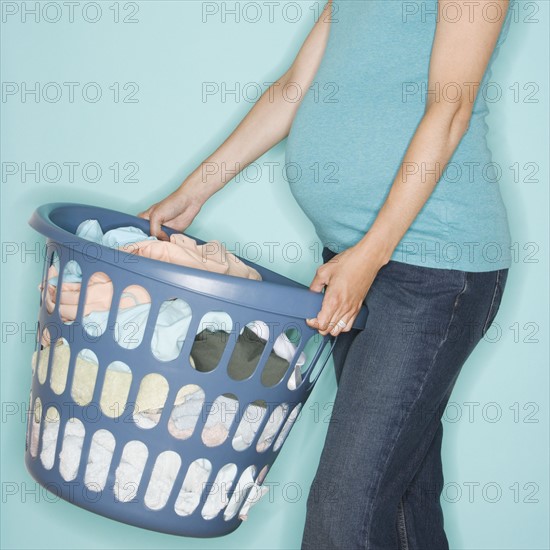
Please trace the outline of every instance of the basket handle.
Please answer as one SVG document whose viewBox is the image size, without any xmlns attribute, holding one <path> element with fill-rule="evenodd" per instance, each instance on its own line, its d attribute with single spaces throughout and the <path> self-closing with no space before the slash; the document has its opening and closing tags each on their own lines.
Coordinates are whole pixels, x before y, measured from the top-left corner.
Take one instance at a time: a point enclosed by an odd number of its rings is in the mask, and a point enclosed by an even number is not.
<svg viewBox="0 0 550 550">
<path fill-rule="evenodd" d="M 368 315 L 368 310 L 367 306 L 363 304 L 361 308 L 352 325 L 352 329 L 362 330 L 365 328 L 366 322 Z"/>
<path fill-rule="evenodd" d="M 353 323 L 352 328 L 360 330 L 363 330 L 365 327 L 368 315 L 368 307 L 364 304 L 363 304 L 360 310 Z"/>
<path fill-rule="evenodd" d="M 321 366 L 317 371 L 314 378 L 309 380 L 308 387 L 310 390 L 314 386 L 317 380 L 324 369 L 329 360 L 333 353 L 334 348 L 337 342 L 339 337 L 342 333 L 335 336 L 329 334 L 325 338 L 328 336 L 331 340 L 330 345 L 330 353 L 326 357 L 323 362 Z M 365 327 L 366 319 L 368 315 L 368 308 L 364 303 L 352 326 L 354 329 L 363 330 Z M 311 372 L 308 376 L 311 377 Z"/>
</svg>

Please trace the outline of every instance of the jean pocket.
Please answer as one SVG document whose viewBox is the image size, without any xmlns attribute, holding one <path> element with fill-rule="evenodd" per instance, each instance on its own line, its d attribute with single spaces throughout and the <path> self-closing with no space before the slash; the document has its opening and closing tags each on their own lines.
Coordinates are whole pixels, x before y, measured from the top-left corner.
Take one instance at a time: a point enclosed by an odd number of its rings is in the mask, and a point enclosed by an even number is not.
<svg viewBox="0 0 550 550">
<path fill-rule="evenodd" d="M 508 274 L 508 269 L 502 269 L 497 271 L 495 284 L 492 298 L 488 313 L 482 330 L 482 336 L 484 336 L 492 325 L 499 310 L 504 289 L 505 288 Z"/>
</svg>

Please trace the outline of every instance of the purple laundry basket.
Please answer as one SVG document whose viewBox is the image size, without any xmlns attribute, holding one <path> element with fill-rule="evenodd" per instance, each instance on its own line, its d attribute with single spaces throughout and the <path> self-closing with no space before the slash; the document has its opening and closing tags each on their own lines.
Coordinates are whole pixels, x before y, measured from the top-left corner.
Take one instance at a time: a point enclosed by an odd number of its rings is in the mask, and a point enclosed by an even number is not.
<svg viewBox="0 0 550 550">
<path fill-rule="evenodd" d="M 262 275 L 262 281 L 224 275 L 135 256 L 75 236 L 78 225 L 86 219 L 97 219 L 104 231 L 132 225 L 149 234 L 149 221 L 117 211 L 79 204 L 56 203 L 39 206 L 28 223 L 47 238 L 43 280 L 45 284 L 48 270 L 57 255 L 59 277 L 56 288 L 62 288 L 65 267 L 70 260 L 78 263 L 82 273 L 82 290 L 94 273 L 104 273 L 112 282 L 113 293 L 105 332 L 91 336 L 83 327 L 84 291 L 79 296 L 76 318 L 71 323 L 61 320 L 58 299 L 52 312 L 45 307 L 46 283 L 42 289 L 30 402 L 25 459 L 28 470 L 40 484 L 63 499 L 91 511 L 125 523 L 170 534 L 199 537 L 215 537 L 233 532 L 243 521 L 237 516 L 247 493 L 239 493 L 239 504 L 229 516 L 224 512 L 245 469 L 259 486 L 281 449 L 287 434 L 330 356 L 336 338 L 329 335 L 322 337 L 304 321 L 319 312 L 323 295 L 310 291 L 307 287 L 256 264 L 245 261 Z M 238 335 L 231 331 L 218 366 L 208 373 L 193 369 L 190 354 L 202 317 L 210 311 L 225 311 L 238 327 L 257 320 L 267 323 L 270 334 L 255 371 L 245 380 L 232 379 L 227 369 Z M 161 304 L 179 298 L 191 307 L 192 317 L 180 353 L 173 360 L 161 361 L 153 354 L 151 344 Z M 115 337 L 117 309 L 122 293 L 130 285 L 138 285 L 148 292 L 152 301 L 141 342 L 130 350 L 120 346 Z M 145 426 L 135 422 L 134 410 L 142 381 L 154 373 L 167 389 L 163 407 L 158 410 L 156 425 Z M 169 426 L 181 388 L 201 388 L 203 399 L 193 432 L 177 438 Z M 283 334 L 296 336 L 296 352 L 281 380 L 269 387 L 262 382 L 262 373 L 277 337 Z M 210 414 L 221 396 L 230 396 L 236 407 L 224 442 L 206 445 L 202 436 Z M 109 368 L 113 362 L 123 362 L 130 370 L 127 398 L 115 413 L 104 410 L 103 400 Z M 83 350 L 97 358 L 96 380 L 87 400 L 75 399 L 71 388 L 83 371 L 75 372 Z M 235 449 L 235 435 L 249 406 L 260 403 L 264 414 L 248 447 Z M 208 474 L 183 515 L 177 508 L 189 470 L 200 463 Z M 120 475 L 123 459 L 137 460 L 139 453 L 142 467 L 134 485 L 131 499 L 120 499 Z M 53 387 L 52 361 L 60 339 L 70 347 L 64 387 Z M 90 459 L 93 445 L 100 445 L 108 464 L 102 484 L 88 483 L 95 461 Z M 203 515 L 212 491 L 224 491 L 221 508 L 214 517 Z M 307 351 L 298 387 L 289 383 L 301 351 Z M 276 428 L 271 427 L 271 442 L 259 449 L 257 443 L 271 418 L 278 418 Z M 69 433 L 79 427 L 79 456 L 69 455 Z M 147 496 L 161 487 L 163 491 L 160 505 L 150 506 Z M 364 306 L 353 325 L 359 330 L 365 327 L 367 312 Z M 55 418 L 55 433 L 47 432 L 48 416 Z M 52 345 L 44 346 L 40 343 L 47 328 Z M 223 467 L 228 484 L 215 483 Z M 72 475 L 62 473 L 70 468 L 62 460 L 74 460 Z M 168 465 L 155 471 L 156 462 Z M 46 445 L 50 451 L 48 460 L 44 460 Z M 40 371 L 40 354 L 46 370 Z M 163 228 L 169 235 L 175 231 Z"/>
</svg>

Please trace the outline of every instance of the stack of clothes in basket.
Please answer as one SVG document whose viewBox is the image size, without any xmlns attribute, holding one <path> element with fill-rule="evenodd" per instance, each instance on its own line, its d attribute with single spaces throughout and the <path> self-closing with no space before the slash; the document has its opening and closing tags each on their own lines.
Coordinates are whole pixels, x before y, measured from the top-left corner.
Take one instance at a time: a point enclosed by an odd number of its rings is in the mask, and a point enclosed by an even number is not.
<svg viewBox="0 0 550 550">
<path fill-rule="evenodd" d="M 96 243 L 140 256 L 204 270 L 257 280 L 261 280 L 260 273 L 224 249 L 219 240 L 199 245 L 192 238 L 179 234 L 172 234 L 169 241 L 161 241 L 134 227 L 121 227 L 104 233 L 97 220 L 86 220 L 79 225 L 76 235 Z M 151 352 L 160 361 L 175 360 L 180 353 L 191 321 L 191 307 L 183 300 L 178 298 L 162 302 L 151 342 Z M 72 260 L 66 263 L 59 288 L 59 261 L 55 258 L 48 269 L 46 279 L 40 286 L 48 312 L 53 313 L 57 300 L 59 316 L 65 324 L 76 320 L 82 282 L 82 274 L 79 264 Z M 210 311 L 202 317 L 189 358 L 192 367 L 202 372 L 214 371 L 220 361 L 233 325 L 231 317 L 223 311 Z M 151 297 L 141 285 L 130 285 L 123 292 L 119 303 L 114 338 L 122 348 L 133 349 L 141 343 L 151 307 Z M 254 321 L 241 328 L 227 368 L 228 375 L 235 380 L 245 380 L 254 372 L 269 336 L 269 327 L 261 321 Z M 38 378 L 43 384 L 49 371 L 52 390 L 59 395 L 65 390 L 71 350 L 66 339 L 58 338 L 53 342 L 46 326 L 41 332 L 40 353 L 33 356 L 33 369 L 38 369 Z M 92 337 L 105 333 L 112 304 L 113 284 L 106 274 L 97 271 L 87 281 L 81 325 Z M 189 384 L 178 391 L 168 424 L 168 430 L 175 438 L 184 439 L 192 436 L 204 399 L 204 392 L 198 385 Z M 162 414 L 168 389 L 164 378 L 154 373 L 145 377 L 135 403 L 133 420 L 144 429 L 156 426 Z M 94 436 L 87 462 L 85 481 L 102 489 L 105 485 L 115 444 L 114 436 L 105 430 L 99 430 Z M 230 395 L 220 395 L 215 403 L 205 425 L 201 437 L 205 446 L 217 446 L 226 440 L 238 406 Z M 91 401 L 99 368 L 97 358 L 91 350 L 85 349 L 76 358 L 70 396 L 83 407 Z M 132 376 L 131 369 L 122 361 L 112 361 L 106 371 L 101 396 L 101 409 L 108 412 L 114 405 L 126 402 Z M 182 516 L 191 514 L 198 504 L 203 486 L 210 474 L 209 461 L 200 459 L 191 464 L 176 502 L 175 511 Z M 59 455 L 61 476 L 69 481 L 76 477 L 85 434 L 83 424 L 76 419 L 67 423 Z M 135 495 L 135 482 L 147 457 L 147 449 L 141 447 L 124 454 L 116 472 L 115 494 L 120 501 L 130 501 Z M 261 375 L 262 384 L 273 386 L 285 376 L 296 353 L 296 345 L 283 333 L 277 337 Z M 160 483 L 150 483 L 144 500 L 149 507 L 159 509 L 165 504 L 179 468 L 179 456 L 165 452 L 160 471 L 156 473 Z M 239 480 L 232 500 L 224 515 L 234 513 L 245 500 L 238 517 L 245 520 L 249 509 L 267 490 L 248 468 Z M 231 443 L 236 450 L 244 450 L 250 446 L 266 413 L 265 404 L 259 401 L 248 406 Z M 54 408 L 46 417 L 40 456 L 45 468 L 53 466 L 59 430 L 59 415 Z M 288 405 L 282 404 L 274 410 L 256 444 L 257 451 L 268 450 L 288 411 Z M 202 513 L 206 519 L 215 517 L 225 505 L 218 493 L 208 497 Z M 302 351 L 287 382 L 288 389 L 295 389 L 301 382 L 301 368 L 307 359 Z M 219 471 L 215 482 L 225 482 L 230 486 L 234 476 L 235 464 L 228 464 Z M 297 407 L 288 418 L 274 445 L 276 450 L 282 443 L 298 413 Z M 30 432 L 30 450 L 38 449 L 39 419 L 35 409 L 34 422 Z M 53 344 L 52 365 L 47 366 Z M 246 492 L 251 484 L 258 490 Z"/>
</svg>

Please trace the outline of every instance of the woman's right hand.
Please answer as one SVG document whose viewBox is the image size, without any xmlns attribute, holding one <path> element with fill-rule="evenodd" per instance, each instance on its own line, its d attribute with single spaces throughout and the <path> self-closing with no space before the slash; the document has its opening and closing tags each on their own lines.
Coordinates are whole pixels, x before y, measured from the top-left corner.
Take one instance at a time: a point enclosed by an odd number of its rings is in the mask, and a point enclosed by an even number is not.
<svg viewBox="0 0 550 550">
<path fill-rule="evenodd" d="M 152 205 L 146 210 L 138 214 L 139 217 L 146 219 L 150 221 L 150 234 L 162 240 L 169 240 L 168 234 L 162 230 L 161 225 L 182 231 L 190 225 L 203 206 L 204 202 L 188 190 L 182 187 L 180 187 L 161 201 Z"/>
</svg>

